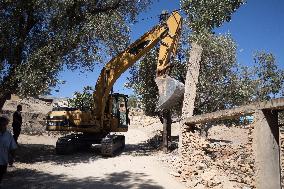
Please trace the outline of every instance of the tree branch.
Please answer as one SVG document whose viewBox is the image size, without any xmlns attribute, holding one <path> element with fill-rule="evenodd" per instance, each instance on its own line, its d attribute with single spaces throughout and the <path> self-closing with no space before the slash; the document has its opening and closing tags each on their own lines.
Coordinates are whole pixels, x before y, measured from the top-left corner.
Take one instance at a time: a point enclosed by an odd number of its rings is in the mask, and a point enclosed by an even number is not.
<svg viewBox="0 0 284 189">
<path fill-rule="evenodd" d="M 97 7 L 90 10 L 89 8 L 89 11 L 90 13 L 95 14 L 103 12 L 107 12 L 115 10 L 120 6 L 121 0 L 118 0 L 114 5 L 110 5 L 105 7 Z"/>
</svg>

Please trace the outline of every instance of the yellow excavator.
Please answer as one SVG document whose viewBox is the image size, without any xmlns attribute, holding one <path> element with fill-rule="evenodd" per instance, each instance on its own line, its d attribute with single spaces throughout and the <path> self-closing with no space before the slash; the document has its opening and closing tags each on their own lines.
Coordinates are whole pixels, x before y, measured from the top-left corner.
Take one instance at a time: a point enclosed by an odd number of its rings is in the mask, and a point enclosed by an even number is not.
<svg viewBox="0 0 284 189">
<path fill-rule="evenodd" d="M 102 70 L 96 83 L 93 95 L 94 104 L 92 110 L 88 111 L 84 111 L 72 108 L 63 108 L 51 111 L 46 117 L 46 131 L 68 131 L 73 133 L 60 138 L 56 141 L 56 154 L 69 154 L 74 152 L 79 149 L 89 147 L 93 144 L 101 144 L 101 152 L 103 156 L 112 156 L 124 148 L 125 144 L 125 139 L 124 135 L 110 134 L 113 132 L 127 132 L 130 123 L 128 115 L 129 111 L 127 105 L 127 95 L 115 93 L 112 92 L 113 85 L 120 76 L 139 59 L 153 48 L 160 41 L 160 45 L 156 76 L 156 82 L 158 85 L 160 98 L 158 108 L 163 109 L 170 108 L 171 104 L 183 95 L 184 89 L 183 84 L 168 76 L 171 66 L 169 63 L 171 56 L 175 55 L 176 50 L 181 31 L 182 23 L 182 19 L 179 12 L 175 11 L 167 16 L 165 20 L 145 34 L 133 43 L 126 49 L 108 62 Z"/>
</svg>

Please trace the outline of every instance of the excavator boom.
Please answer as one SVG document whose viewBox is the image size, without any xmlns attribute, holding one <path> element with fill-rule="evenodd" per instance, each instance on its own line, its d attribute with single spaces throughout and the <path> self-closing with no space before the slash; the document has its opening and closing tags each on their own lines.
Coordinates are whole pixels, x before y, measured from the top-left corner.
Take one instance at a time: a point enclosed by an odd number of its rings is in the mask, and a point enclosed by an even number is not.
<svg viewBox="0 0 284 189">
<path fill-rule="evenodd" d="M 103 125 L 103 120 L 102 120 L 105 110 L 106 103 L 109 97 L 109 93 L 110 93 L 115 82 L 121 75 L 124 72 L 130 67 L 139 59 L 148 52 L 161 40 L 161 44 L 159 54 L 157 69 L 157 82 L 164 87 L 159 87 L 160 95 L 159 105 L 163 108 L 169 108 L 171 103 L 165 102 L 169 100 L 172 102 L 177 98 L 183 95 L 183 85 L 177 81 L 165 75 L 169 74 L 170 67 L 169 61 L 172 55 L 174 55 L 176 50 L 178 41 L 181 31 L 182 19 L 179 13 L 176 11 L 170 14 L 168 19 L 145 34 L 133 43 L 124 51 L 108 62 L 102 70 L 98 80 L 97 81 L 94 94 L 94 109 L 96 117 L 102 123 L 99 125 Z"/>
</svg>

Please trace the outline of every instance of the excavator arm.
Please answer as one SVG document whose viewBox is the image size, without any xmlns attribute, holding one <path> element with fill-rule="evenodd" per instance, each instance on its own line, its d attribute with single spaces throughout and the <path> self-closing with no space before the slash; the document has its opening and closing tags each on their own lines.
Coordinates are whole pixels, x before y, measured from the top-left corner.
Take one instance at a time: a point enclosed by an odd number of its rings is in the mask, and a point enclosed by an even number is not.
<svg viewBox="0 0 284 189">
<path fill-rule="evenodd" d="M 171 55 L 175 54 L 178 42 L 178 39 L 181 33 L 182 19 L 179 13 L 176 11 L 171 13 L 166 21 L 155 27 L 141 37 L 129 46 L 129 47 L 114 58 L 109 61 L 102 70 L 96 84 L 95 91 L 93 95 L 94 99 L 94 106 L 93 110 L 95 113 L 95 119 L 100 122 L 100 125 L 103 126 L 103 122 L 105 110 L 109 95 L 115 82 L 121 75 L 124 72 L 130 67 L 139 59 L 148 52 L 161 40 L 161 46 L 160 46 L 157 69 L 157 77 L 164 77 L 168 74 L 170 67 L 169 62 Z"/>
</svg>

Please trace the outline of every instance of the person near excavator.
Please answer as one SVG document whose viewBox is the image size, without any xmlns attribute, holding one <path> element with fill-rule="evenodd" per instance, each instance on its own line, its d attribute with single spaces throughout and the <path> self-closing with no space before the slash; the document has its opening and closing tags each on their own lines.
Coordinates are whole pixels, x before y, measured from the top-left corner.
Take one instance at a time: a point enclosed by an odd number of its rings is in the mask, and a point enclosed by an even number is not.
<svg viewBox="0 0 284 189">
<path fill-rule="evenodd" d="M 0 189 L 2 189 L 2 179 L 7 170 L 7 167 L 8 163 L 11 167 L 13 165 L 15 150 L 17 147 L 16 143 L 12 135 L 8 130 L 7 132 L 7 126 L 9 122 L 9 119 L 4 116 L 0 116 Z"/>
<path fill-rule="evenodd" d="M 23 106 L 19 105 L 18 104 L 17 109 L 14 113 L 13 116 L 13 121 L 12 125 L 13 129 L 13 136 L 16 143 L 18 144 L 18 142 L 17 141 L 21 131 L 22 121 L 21 110 L 22 112 L 22 107 Z"/>
</svg>

